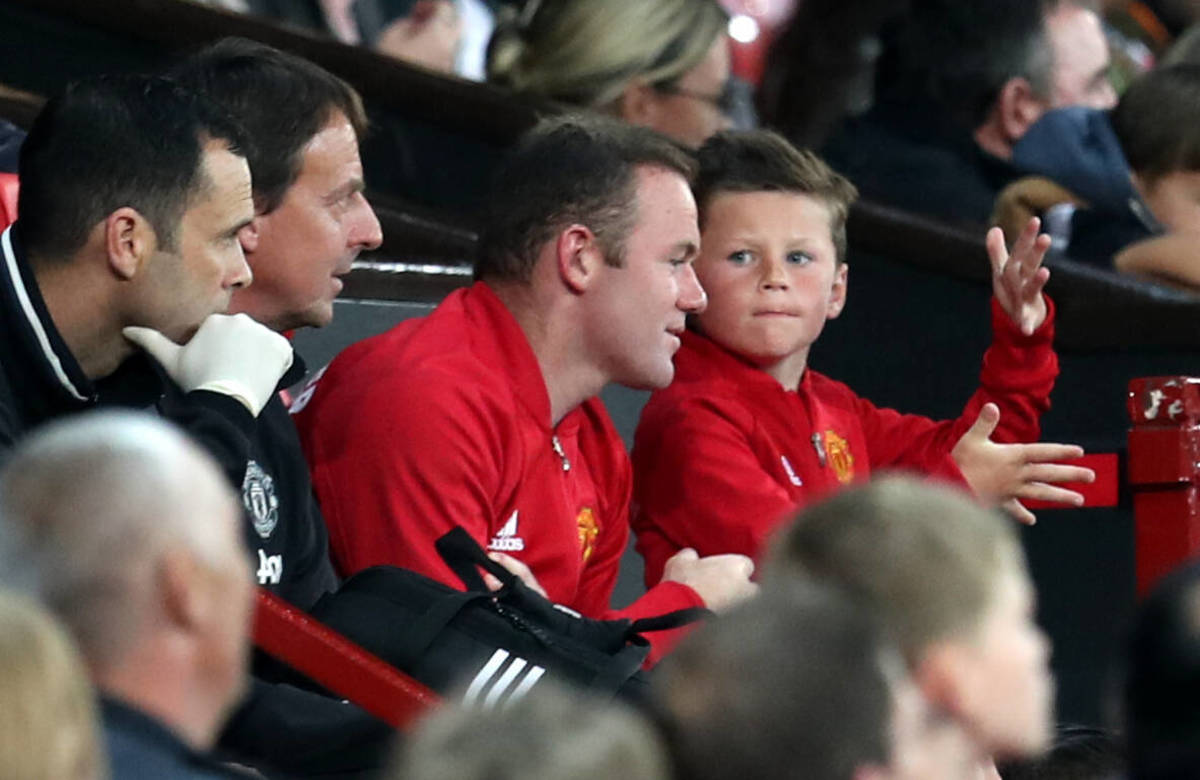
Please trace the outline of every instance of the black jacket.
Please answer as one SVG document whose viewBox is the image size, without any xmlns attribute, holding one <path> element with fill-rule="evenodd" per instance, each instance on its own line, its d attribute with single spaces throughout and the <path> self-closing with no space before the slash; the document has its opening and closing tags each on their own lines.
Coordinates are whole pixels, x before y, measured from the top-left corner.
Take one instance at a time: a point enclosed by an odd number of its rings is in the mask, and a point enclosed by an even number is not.
<svg viewBox="0 0 1200 780">
<path fill-rule="evenodd" d="M 259 584 L 301 608 L 308 609 L 320 595 L 338 586 L 329 558 L 327 531 L 313 495 L 304 456 L 288 413 L 277 396 L 270 401 L 256 420 L 238 400 L 209 391 L 182 392 L 152 359 L 140 354 L 126 360 L 114 374 L 96 382 L 88 380 L 54 325 L 20 247 L 18 223 L 0 236 L 0 456 L 27 432 L 49 420 L 101 407 L 152 409 L 182 428 L 217 460 L 247 506 L 245 533 Z M 302 777 L 310 766 L 333 764 L 354 775 L 362 769 L 378 767 L 390 739 L 390 729 L 357 708 L 327 697 L 308 694 L 286 686 L 257 684 L 223 737 L 242 761 L 253 764 L 263 761 Z M 318 755 L 346 743 L 375 746 L 337 756 Z M 304 738 L 289 732 L 289 723 L 304 723 Z M 295 749 L 303 742 L 308 752 Z"/>
<path fill-rule="evenodd" d="M 986 152 L 976 143 L 970 131 L 959 124 L 945 111 L 932 103 L 881 101 L 862 117 L 850 119 L 825 147 L 823 153 L 829 164 L 852 181 L 865 199 L 946 221 L 975 225 L 986 225 L 990 218 L 995 198 L 1003 188 L 1017 177 L 1017 171 L 1009 163 Z"/>
</svg>

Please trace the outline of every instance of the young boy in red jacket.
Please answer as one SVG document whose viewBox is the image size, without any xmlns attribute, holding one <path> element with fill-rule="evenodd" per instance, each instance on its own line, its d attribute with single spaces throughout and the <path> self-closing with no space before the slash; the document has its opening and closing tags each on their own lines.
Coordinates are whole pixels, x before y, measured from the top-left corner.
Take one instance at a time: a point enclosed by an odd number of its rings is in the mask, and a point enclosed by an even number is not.
<svg viewBox="0 0 1200 780">
<path fill-rule="evenodd" d="M 984 358 L 980 386 L 958 419 L 939 422 L 876 407 L 846 386 L 807 368 L 808 353 L 827 321 L 841 313 L 847 292 L 845 220 L 856 189 L 811 152 L 797 150 L 773 132 L 718 133 L 699 150 L 700 172 L 693 189 L 699 212 L 702 240 L 695 270 L 710 299 L 707 308 L 694 315 L 677 356 L 675 382 L 652 396 L 641 418 L 633 446 L 635 526 L 649 584 L 657 581 L 665 560 L 680 549 L 693 547 L 702 555 L 734 552 L 756 557 L 783 515 L 833 490 L 867 478 L 873 469 L 897 467 L 967 484 L 983 501 L 1006 503 L 1021 520 L 1034 519 L 1015 499 L 1032 498 L 1079 505 L 1081 495 L 1049 483 L 1092 480 L 1091 470 L 1049 462 L 1081 456 L 1078 446 L 997 444 L 1036 441 L 1058 369 L 1053 347 L 1053 306 L 1041 292 L 1050 272 L 1040 265 L 1049 243 L 1033 220 L 1016 243 L 1010 260 L 1000 230 L 988 233 L 988 250 L 993 266 L 993 343 Z"/>
</svg>

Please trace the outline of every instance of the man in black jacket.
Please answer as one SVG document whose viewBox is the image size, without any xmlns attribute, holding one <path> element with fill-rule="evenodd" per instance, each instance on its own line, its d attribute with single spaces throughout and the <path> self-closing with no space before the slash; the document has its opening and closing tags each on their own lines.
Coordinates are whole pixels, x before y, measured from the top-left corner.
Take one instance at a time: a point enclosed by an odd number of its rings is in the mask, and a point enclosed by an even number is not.
<svg viewBox="0 0 1200 780">
<path fill-rule="evenodd" d="M 224 39 L 173 67 L 171 77 L 215 102 L 238 119 L 247 136 L 247 158 L 252 174 L 255 215 L 249 229 L 246 256 L 254 275 L 254 285 L 234 292 L 229 311 L 243 313 L 277 331 L 328 325 L 333 316 L 333 301 L 342 288 L 342 279 L 361 250 L 378 248 L 382 240 L 380 224 L 363 194 L 364 184 L 358 142 L 368 123 L 359 95 L 345 82 L 305 59 L 244 39 Z M 225 466 L 240 489 L 247 512 L 246 539 L 256 559 L 258 584 L 304 610 L 338 584 L 329 558 L 327 530 L 313 492 L 300 443 L 283 402 L 276 395 L 263 408 L 247 458 Z M 258 683 L 253 697 L 233 718 L 221 743 L 246 760 L 267 763 L 299 775 L 334 771 L 352 775 L 381 765 L 393 735 L 382 723 L 340 701 L 307 696 L 292 687 Z M 304 373 L 299 358 L 280 386 L 294 384 Z"/>
<path fill-rule="evenodd" d="M 45 105 L 21 150 L 20 220 L 0 236 L 0 310 L 5 338 L 0 340 L 0 451 L 9 449 L 26 431 L 47 420 L 94 406 L 132 375 L 157 371 L 150 361 L 134 359 L 137 349 L 123 334 L 129 326 L 143 326 L 187 344 L 174 358 L 188 367 L 173 395 L 159 406 L 164 415 L 185 425 L 215 451 L 235 449 L 293 358 L 287 341 L 246 317 L 223 316 L 232 293 L 252 280 L 242 249 L 253 217 L 249 170 L 241 150 L 241 130 L 212 104 L 164 79 L 116 76 L 77 84 Z M 136 404 L 148 407 L 160 400 L 155 391 Z"/>
</svg>

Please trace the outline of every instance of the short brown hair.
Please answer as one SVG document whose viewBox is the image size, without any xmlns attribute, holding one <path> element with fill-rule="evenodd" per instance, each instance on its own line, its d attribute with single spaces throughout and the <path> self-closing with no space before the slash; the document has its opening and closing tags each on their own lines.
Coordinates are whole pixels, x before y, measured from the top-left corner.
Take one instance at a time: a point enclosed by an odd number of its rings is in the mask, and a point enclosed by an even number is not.
<svg viewBox="0 0 1200 780">
<path fill-rule="evenodd" d="M 305 146 L 341 113 L 361 140 L 367 128 L 368 120 L 359 94 L 346 82 L 304 58 L 255 41 L 232 37 L 220 40 L 178 63 L 170 72 L 173 78 L 210 99 L 239 120 L 248 138 L 246 154 L 252 177 L 256 210 L 264 215 L 278 207 L 300 174 Z"/>
<path fill-rule="evenodd" d="M 693 189 L 703 227 L 706 208 L 713 197 L 722 193 L 778 192 L 808 195 L 824 203 L 830 212 L 830 229 L 839 264 L 846 260 L 846 223 L 850 206 L 858 196 L 857 190 L 849 180 L 837 173 L 817 155 L 810 150 L 798 149 L 777 133 L 767 130 L 749 131 L 723 131 L 709 138 L 698 151 L 699 170 Z"/>
<path fill-rule="evenodd" d="M 905 477 L 891 477 L 845 491 L 800 512 L 772 549 L 767 569 L 767 580 L 800 574 L 842 586 L 866 605 L 876 610 L 892 631 L 910 663 L 916 663 L 931 642 L 966 635 L 976 630 L 995 596 L 996 584 L 1006 564 L 1024 571 L 1024 556 L 1009 521 L 958 491 Z"/>
<path fill-rule="evenodd" d="M 1200 64 L 1179 64 L 1153 70 L 1134 81 L 1125 92 L 1111 114 L 1113 129 L 1131 169 L 1149 184 L 1168 174 L 1179 171 L 1200 171 Z"/>
<path fill-rule="evenodd" d="M 476 278 L 500 281 L 528 282 L 542 246 L 564 227 L 576 223 L 590 227 L 604 250 L 607 263 L 622 266 L 626 239 L 636 222 L 638 205 L 635 171 L 641 165 L 674 171 L 691 183 L 695 166 L 689 154 L 665 137 L 653 131 L 605 117 L 570 115 L 543 121 L 527 133 L 497 170 L 485 210 Z"/>
</svg>

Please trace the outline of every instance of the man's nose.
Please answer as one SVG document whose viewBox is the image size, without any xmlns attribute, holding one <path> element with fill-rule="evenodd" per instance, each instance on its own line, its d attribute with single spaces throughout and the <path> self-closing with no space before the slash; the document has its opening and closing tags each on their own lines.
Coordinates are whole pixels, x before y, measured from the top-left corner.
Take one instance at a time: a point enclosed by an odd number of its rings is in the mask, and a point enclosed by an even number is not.
<svg viewBox="0 0 1200 780">
<path fill-rule="evenodd" d="M 350 246 L 357 249 L 375 250 L 382 244 L 382 232 L 380 223 L 374 211 L 364 196 L 360 192 L 357 196 L 358 204 L 354 216 L 354 222 L 349 233 Z"/>
<path fill-rule="evenodd" d="M 677 307 L 681 310 L 689 313 L 698 314 L 704 311 L 707 305 L 707 296 L 695 273 L 694 267 L 689 264 L 683 278 L 677 303 Z"/>
</svg>

